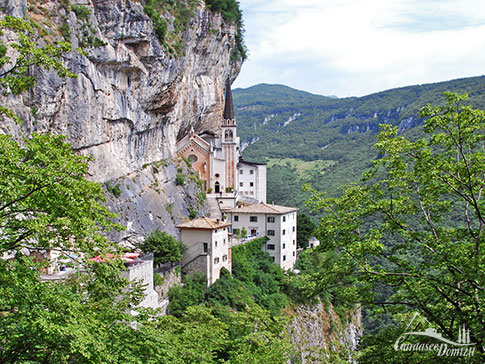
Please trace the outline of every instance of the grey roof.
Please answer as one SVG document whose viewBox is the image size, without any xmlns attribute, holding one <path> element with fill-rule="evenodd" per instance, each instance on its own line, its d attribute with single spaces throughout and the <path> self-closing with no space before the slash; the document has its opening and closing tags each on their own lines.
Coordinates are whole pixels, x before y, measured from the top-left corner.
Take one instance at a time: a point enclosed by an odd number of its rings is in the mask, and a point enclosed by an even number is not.
<svg viewBox="0 0 485 364">
<path fill-rule="evenodd" d="M 245 206 L 238 208 L 234 208 L 227 211 L 233 213 L 252 213 L 275 214 L 285 214 L 291 212 L 298 211 L 298 208 L 282 206 L 270 204 L 261 203 L 259 204 L 253 204 Z"/>
<path fill-rule="evenodd" d="M 225 105 L 223 118 L 226 120 L 230 119 L 231 120 L 235 119 L 234 112 L 233 104 L 231 87 L 229 81 L 227 83 L 226 90 Z"/>
<path fill-rule="evenodd" d="M 206 217 L 203 217 L 181 224 L 175 226 L 180 229 L 196 229 L 213 230 L 218 229 L 232 225 L 225 221 L 218 220 L 212 219 Z"/>
</svg>

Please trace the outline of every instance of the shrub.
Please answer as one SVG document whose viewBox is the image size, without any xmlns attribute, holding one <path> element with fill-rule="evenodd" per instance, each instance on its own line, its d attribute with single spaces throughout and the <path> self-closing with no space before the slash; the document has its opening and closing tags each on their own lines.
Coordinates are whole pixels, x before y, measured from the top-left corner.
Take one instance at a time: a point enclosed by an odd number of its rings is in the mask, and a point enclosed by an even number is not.
<svg viewBox="0 0 485 364">
<path fill-rule="evenodd" d="M 189 218 L 191 219 L 195 219 L 198 215 L 198 214 L 197 210 L 191 207 L 189 209 Z"/>
<path fill-rule="evenodd" d="M 176 176 L 176 180 L 175 181 L 177 186 L 180 186 L 185 184 L 185 177 L 183 173 L 179 172 Z"/>
<path fill-rule="evenodd" d="M 114 195 L 114 196 L 118 198 L 121 194 L 122 192 L 119 184 L 113 185 L 109 184 L 111 183 L 106 182 L 105 184 L 107 191 L 108 191 Z"/>
<path fill-rule="evenodd" d="M 157 273 L 154 273 L 153 276 L 153 282 L 154 286 L 161 286 L 164 282 L 164 280 L 162 276 Z"/>
<path fill-rule="evenodd" d="M 76 14 L 77 18 L 81 20 L 87 20 L 90 14 L 91 14 L 91 10 L 87 7 L 83 5 L 76 5 L 74 3 L 71 7 L 72 11 Z"/>
<path fill-rule="evenodd" d="M 65 22 L 64 24 L 63 22 L 59 28 L 59 30 L 61 34 L 65 40 L 65 41 L 69 42 L 70 40 L 70 28 L 69 24 Z"/>
<path fill-rule="evenodd" d="M 180 318 L 185 312 L 188 306 L 198 305 L 204 301 L 204 297 L 207 281 L 207 279 L 205 275 L 199 272 L 194 272 L 194 273 L 185 277 L 184 282 L 184 287 L 180 286 L 177 286 L 170 288 L 168 293 L 170 302 L 167 309 L 169 313 Z"/>
<path fill-rule="evenodd" d="M 161 231 L 157 229 L 150 233 L 145 239 L 140 248 L 146 253 L 154 252 L 154 263 L 159 264 L 179 262 L 181 260 L 182 256 L 186 249 L 185 245 L 170 234 Z"/>
</svg>

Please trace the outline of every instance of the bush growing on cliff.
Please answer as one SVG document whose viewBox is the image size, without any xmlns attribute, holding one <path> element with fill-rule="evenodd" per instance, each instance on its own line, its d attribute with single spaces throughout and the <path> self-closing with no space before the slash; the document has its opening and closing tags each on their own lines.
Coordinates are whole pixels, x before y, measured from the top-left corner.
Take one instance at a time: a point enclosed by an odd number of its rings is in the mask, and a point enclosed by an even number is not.
<svg viewBox="0 0 485 364">
<path fill-rule="evenodd" d="M 235 23 L 237 27 L 236 40 L 237 49 L 243 60 L 247 59 L 247 49 L 244 43 L 243 37 L 244 31 L 244 27 L 242 17 L 242 13 L 239 7 L 239 2 L 235 0 L 206 0 L 206 7 L 211 10 L 221 13 L 224 19 L 229 22 Z"/>
</svg>

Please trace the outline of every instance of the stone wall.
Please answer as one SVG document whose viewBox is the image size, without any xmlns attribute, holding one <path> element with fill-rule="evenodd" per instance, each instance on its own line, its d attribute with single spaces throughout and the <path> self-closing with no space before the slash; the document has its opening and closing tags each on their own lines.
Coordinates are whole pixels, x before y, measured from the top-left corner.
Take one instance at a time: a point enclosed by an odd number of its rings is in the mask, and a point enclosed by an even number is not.
<svg viewBox="0 0 485 364">
<path fill-rule="evenodd" d="M 155 286 L 155 291 L 157 292 L 158 296 L 159 307 L 161 308 L 164 315 L 167 313 L 167 308 L 169 301 L 168 292 L 170 288 L 181 284 L 181 272 L 180 265 L 176 266 L 172 268 L 160 273 L 154 272 L 154 274 L 158 274 L 163 280 L 163 282 L 161 285 Z"/>
</svg>

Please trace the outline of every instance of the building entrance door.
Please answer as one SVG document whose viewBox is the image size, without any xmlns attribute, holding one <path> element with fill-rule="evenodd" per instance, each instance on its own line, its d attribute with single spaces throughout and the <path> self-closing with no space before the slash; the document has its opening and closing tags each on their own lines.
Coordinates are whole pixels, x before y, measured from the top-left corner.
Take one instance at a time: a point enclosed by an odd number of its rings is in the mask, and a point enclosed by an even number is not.
<svg viewBox="0 0 485 364">
<path fill-rule="evenodd" d="M 220 191 L 220 184 L 219 182 L 215 182 L 215 193 L 219 193 Z"/>
</svg>

